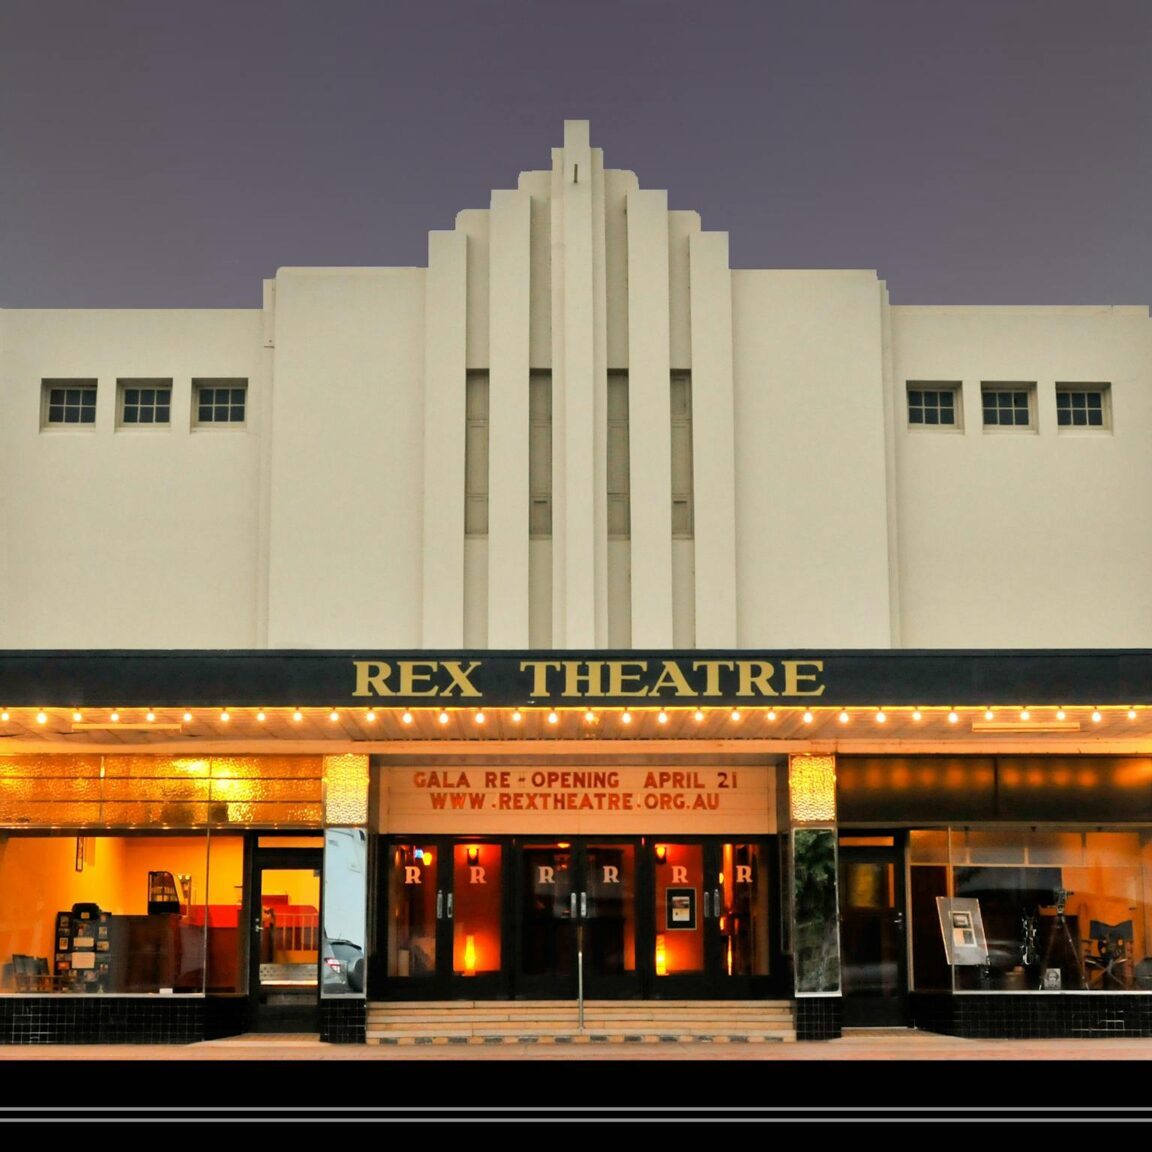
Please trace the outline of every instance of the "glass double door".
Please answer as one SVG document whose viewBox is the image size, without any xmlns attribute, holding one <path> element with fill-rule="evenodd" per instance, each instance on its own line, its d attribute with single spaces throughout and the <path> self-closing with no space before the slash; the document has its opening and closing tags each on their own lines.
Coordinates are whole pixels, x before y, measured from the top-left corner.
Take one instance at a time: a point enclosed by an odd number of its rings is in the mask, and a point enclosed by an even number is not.
<svg viewBox="0 0 1152 1152">
<path fill-rule="evenodd" d="M 551 999 L 672 998 L 735 998 L 765 994 L 780 965 L 772 961 L 778 948 L 770 841 L 654 840 L 650 838 L 585 837 L 579 838 L 506 838 L 472 842 L 447 838 L 387 842 L 385 896 L 377 921 L 386 924 L 376 992 L 392 999 L 509 997 Z"/>
</svg>

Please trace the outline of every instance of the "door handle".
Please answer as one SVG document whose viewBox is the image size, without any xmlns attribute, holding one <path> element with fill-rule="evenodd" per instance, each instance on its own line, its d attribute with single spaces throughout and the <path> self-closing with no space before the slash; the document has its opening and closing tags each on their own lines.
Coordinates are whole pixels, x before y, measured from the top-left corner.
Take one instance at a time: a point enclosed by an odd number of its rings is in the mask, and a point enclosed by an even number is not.
<svg viewBox="0 0 1152 1152">
<path fill-rule="evenodd" d="M 586 892 L 580 892 L 580 917 L 582 920 L 587 918 L 587 897 Z"/>
<path fill-rule="evenodd" d="M 447 905 L 446 918 L 450 920 L 453 919 L 453 895 L 451 892 L 447 894 Z"/>
<path fill-rule="evenodd" d="M 713 890 L 713 913 L 716 918 L 720 918 L 722 906 L 720 894 L 720 890 L 718 887 Z"/>
<path fill-rule="evenodd" d="M 436 899 L 436 919 L 438 920 L 443 918 L 443 891 L 438 889 Z"/>
<path fill-rule="evenodd" d="M 703 893 L 703 919 L 708 920 L 710 917 L 710 894 L 706 888 Z"/>
</svg>

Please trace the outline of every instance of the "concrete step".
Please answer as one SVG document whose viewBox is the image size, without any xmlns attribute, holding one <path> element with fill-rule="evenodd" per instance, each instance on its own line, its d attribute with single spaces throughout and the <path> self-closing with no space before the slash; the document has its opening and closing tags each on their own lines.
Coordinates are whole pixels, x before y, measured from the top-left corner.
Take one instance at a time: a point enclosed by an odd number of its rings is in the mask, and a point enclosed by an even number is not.
<svg viewBox="0 0 1152 1152">
<path fill-rule="evenodd" d="M 576 1001 L 433 1001 L 429 1002 L 377 1002 L 368 1004 L 366 1040 L 374 1044 L 624 1043 L 711 1042 L 730 1043 L 793 1042 L 796 1036 L 790 1001 L 586 1001 L 582 1018 Z"/>
</svg>

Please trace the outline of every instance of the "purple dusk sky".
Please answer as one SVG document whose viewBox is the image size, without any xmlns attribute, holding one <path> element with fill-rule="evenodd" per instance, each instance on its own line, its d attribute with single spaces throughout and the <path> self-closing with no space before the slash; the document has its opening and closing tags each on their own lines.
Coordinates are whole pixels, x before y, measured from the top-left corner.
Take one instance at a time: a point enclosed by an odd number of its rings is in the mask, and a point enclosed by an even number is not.
<svg viewBox="0 0 1152 1152">
<path fill-rule="evenodd" d="M 514 187 L 520 170 L 547 168 L 567 118 L 587 120 L 608 167 L 633 170 L 643 187 L 668 190 L 670 208 L 698 210 L 704 228 L 728 232 L 734 268 L 875 268 L 897 304 L 1152 304 L 1152 0 L 218 0 L 0 0 L 0 308 L 259 307 L 262 281 L 282 266 L 426 265 L 428 231 L 452 228 L 457 210 L 488 207 L 490 189 Z"/>
</svg>

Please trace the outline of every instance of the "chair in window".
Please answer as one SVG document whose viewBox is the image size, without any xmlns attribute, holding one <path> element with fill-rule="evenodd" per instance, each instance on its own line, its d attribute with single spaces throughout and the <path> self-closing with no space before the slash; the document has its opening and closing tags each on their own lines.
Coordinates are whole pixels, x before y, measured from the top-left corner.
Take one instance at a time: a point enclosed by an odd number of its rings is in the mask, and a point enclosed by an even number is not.
<svg viewBox="0 0 1152 1152">
<path fill-rule="evenodd" d="M 1095 920 L 1090 921 L 1089 940 L 1085 942 L 1088 947 L 1084 962 L 1090 988 L 1124 988 L 1128 986 L 1130 956 L 1133 939 L 1133 921 L 1129 919 L 1114 925 Z"/>
<path fill-rule="evenodd" d="M 51 990 L 51 982 L 47 958 L 21 954 L 13 954 L 12 961 L 13 980 L 16 992 L 33 992 Z"/>
</svg>

